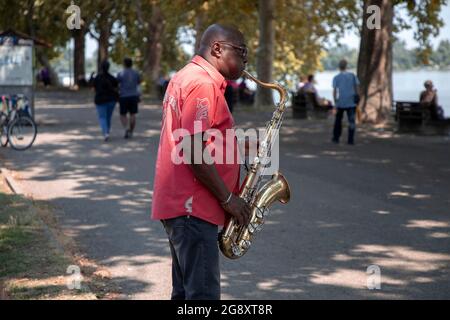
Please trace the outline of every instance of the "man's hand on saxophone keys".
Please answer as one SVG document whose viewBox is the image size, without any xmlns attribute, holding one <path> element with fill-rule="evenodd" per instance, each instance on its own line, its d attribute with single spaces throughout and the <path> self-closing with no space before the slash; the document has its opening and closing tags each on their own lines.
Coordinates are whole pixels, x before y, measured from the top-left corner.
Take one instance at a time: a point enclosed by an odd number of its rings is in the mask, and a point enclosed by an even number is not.
<svg viewBox="0 0 450 320">
<path fill-rule="evenodd" d="M 247 225 L 250 220 L 251 209 L 248 203 L 241 198 L 237 196 L 232 193 L 230 193 L 227 200 L 221 201 L 221 205 L 224 210 L 228 213 L 232 215 L 238 221 L 239 225 Z"/>
</svg>

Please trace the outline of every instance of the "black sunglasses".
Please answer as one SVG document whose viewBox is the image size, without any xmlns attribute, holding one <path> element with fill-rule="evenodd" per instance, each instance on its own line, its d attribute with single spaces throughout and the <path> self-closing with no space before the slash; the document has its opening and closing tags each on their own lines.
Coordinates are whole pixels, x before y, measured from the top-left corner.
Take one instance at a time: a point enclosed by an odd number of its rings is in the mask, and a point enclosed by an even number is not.
<svg viewBox="0 0 450 320">
<path fill-rule="evenodd" d="M 227 45 L 228 45 L 233 48 L 233 49 L 239 53 L 242 58 L 246 58 L 248 54 L 248 48 L 245 46 L 238 46 L 226 41 L 216 41 L 217 43 L 221 43 Z"/>
</svg>

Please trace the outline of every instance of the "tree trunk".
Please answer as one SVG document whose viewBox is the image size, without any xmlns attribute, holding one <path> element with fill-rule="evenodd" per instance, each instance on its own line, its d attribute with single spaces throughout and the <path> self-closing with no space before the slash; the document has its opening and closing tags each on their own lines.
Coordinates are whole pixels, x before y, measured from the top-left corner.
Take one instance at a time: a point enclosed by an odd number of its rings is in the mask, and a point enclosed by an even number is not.
<svg viewBox="0 0 450 320">
<path fill-rule="evenodd" d="M 160 74 L 161 65 L 162 46 L 161 42 L 164 28 L 164 21 L 162 13 L 160 9 L 157 5 L 152 5 L 152 13 L 151 18 L 148 25 L 147 34 L 147 41 L 145 49 L 143 72 L 144 70 L 144 78 L 147 80 L 148 84 L 147 88 L 153 91 L 156 91 L 155 84 Z"/>
<path fill-rule="evenodd" d="M 49 60 L 45 48 L 39 46 L 35 46 L 35 51 L 36 57 L 40 64 L 48 69 L 51 83 L 51 85 L 56 86 L 60 85 L 57 73 L 55 71 L 49 62 Z M 34 1 L 28 0 L 28 11 L 26 17 L 26 23 L 29 35 L 36 38 L 36 26 L 33 20 L 34 10 L 34 5 L 35 5 Z"/>
<path fill-rule="evenodd" d="M 195 45 L 194 50 L 195 48 L 194 54 L 196 54 L 199 50 L 202 33 L 204 30 L 204 24 L 205 14 L 206 14 L 205 10 L 202 6 L 198 11 L 196 15 L 195 22 L 195 29 L 196 33 L 195 38 Z"/>
<path fill-rule="evenodd" d="M 259 25 L 259 45 L 257 53 L 257 61 L 256 65 L 257 69 L 257 75 L 260 80 L 264 82 L 272 82 L 273 63 L 274 53 L 275 30 L 274 27 L 274 17 L 273 13 L 274 9 L 274 0 L 259 0 L 258 3 Z M 268 105 L 273 106 L 273 95 L 272 90 L 258 86 L 256 94 L 256 106 L 266 106 Z"/>
<path fill-rule="evenodd" d="M 85 72 L 85 39 L 86 29 L 84 24 L 81 29 L 73 31 L 74 43 L 74 75 L 75 83 L 80 86 L 86 81 Z"/>
<path fill-rule="evenodd" d="M 364 0 L 363 26 L 362 27 L 360 49 L 358 61 L 358 76 L 361 82 L 361 96 L 360 105 L 362 112 L 362 121 L 368 123 L 377 124 L 382 123 L 387 121 L 389 117 L 393 99 L 392 86 L 392 40 L 394 8 L 393 4 L 391 0 Z M 381 21 L 381 29 L 374 28 L 370 29 L 367 24 L 367 20 L 372 14 L 367 14 L 367 8 L 371 5 L 376 5 L 380 7 Z"/>
<path fill-rule="evenodd" d="M 110 23 L 107 18 L 108 17 L 102 17 L 99 21 L 99 30 L 98 47 L 97 58 L 98 72 L 102 71 L 101 70 L 101 63 L 109 57 L 109 39 L 111 32 L 111 27 Z"/>
</svg>

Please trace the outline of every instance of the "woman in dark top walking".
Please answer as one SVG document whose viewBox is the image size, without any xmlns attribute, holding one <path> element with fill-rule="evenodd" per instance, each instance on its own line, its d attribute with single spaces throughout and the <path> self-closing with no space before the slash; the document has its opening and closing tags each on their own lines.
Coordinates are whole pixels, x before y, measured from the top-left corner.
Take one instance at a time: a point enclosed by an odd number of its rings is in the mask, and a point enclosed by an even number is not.
<svg viewBox="0 0 450 320">
<path fill-rule="evenodd" d="M 108 71 L 110 65 L 108 61 L 103 61 L 101 64 L 101 72 L 96 76 L 94 80 L 95 96 L 95 101 L 99 122 L 101 127 L 105 142 L 109 140 L 109 136 L 111 125 L 111 120 L 115 105 L 118 99 L 118 82 L 115 77 L 111 75 Z"/>
</svg>

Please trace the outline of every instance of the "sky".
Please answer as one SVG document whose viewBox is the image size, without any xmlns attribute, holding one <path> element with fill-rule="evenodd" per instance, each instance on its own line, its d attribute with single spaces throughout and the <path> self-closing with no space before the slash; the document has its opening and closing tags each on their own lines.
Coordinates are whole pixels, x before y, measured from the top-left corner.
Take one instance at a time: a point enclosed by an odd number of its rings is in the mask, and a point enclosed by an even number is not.
<svg viewBox="0 0 450 320">
<path fill-rule="evenodd" d="M 441 10 L 440 16 L 444 22 L 445 25 L 441 28 L 439 36 L 431 40 L 433 47 L 437 46 L 441 40 L 446 39 L 450 40 L 450 2 Z M 418 45 L 417 41 L 414 40 L 414 29 L 410 30 L 405 30 L 396 35 L 401 39 L 406 41 L 407 46 L 409 49 L 417 47 Z M 345 44 L 352 48 L 359 48 L 359 37 L 353 32 L 348 32 L 341 40 L 340 44 Z M 87 35 L 86 51 L 85 58 L 90 58 L 94 53 L 97 48 L 97 42 Z"/>
</svg>

